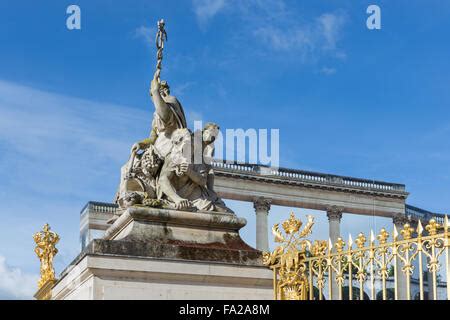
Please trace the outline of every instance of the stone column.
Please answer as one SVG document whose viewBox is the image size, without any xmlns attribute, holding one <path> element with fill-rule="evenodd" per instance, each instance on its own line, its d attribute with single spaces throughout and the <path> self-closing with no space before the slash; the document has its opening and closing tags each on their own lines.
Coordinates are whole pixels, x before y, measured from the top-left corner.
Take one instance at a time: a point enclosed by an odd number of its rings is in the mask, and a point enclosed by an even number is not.
<svg viewBox="0 0 450 320">
<path fill-rule="evenodd" d="M 398 299 L 401 300 L 406 300 L 407 298 L 407 278 L 405 273 L 401 270 L 403 266 L 403 263 L 399 260 L 401 259 L 397 259 L 397 262 L 396 267 L 398 271 L 397 272 L 397 276 L 398 286 L 397 284 L 398 292 Z M 403 228 L 406 223 L 409 223 L 409 219 L 403 214 L 399 214 L 393 217 L 393 223 L 395 226 L 399 234 L 400 234 L 400 232 Z M 412 300 L 415 297 L 411 297 Z"/>
<path fill-rule="evenodd" d="M 340 223 L 342 216 L 343 208 L 336 206 L 327 207 L 327 215 L 329 222 L 329 237 L 334 245 L 340 236 Z M 331 279 L 328 279 L 328 281 L 332 281 L 331 300 L 339 300 L 339 289 L 335 277 L 336 276 L 333 272 Z"/>
<path fill-rule="evenodd" d="M 263 251 L 269 251 L 268 228 L 268 216 L 271 204 L 271 200 L 266 198 L 261 197 L 254 200 L 254 205 L 256 216 L 256 249 Z"/>
<path fill-rule="evenodd" d="M 329 206 L 331 207 L 327 207 L 327 215 L 329 222 L 329 236 L 334 246 L 334 244 L 340 236 L 340 223 L 342 216 L 343 209 L 342 207 L 334 206 Z"/>
</svg>

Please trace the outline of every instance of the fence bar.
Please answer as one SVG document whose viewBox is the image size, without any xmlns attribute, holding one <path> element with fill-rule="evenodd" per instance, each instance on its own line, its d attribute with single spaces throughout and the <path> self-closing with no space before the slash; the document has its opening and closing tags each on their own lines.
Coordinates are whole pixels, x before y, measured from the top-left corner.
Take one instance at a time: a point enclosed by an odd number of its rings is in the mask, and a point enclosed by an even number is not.
<svg viewBox="0 0 450 320">
<path fill-rule="evenodd" d="M 446 230 L 445 245 L 446 263 L 446 284 L 447 300 L 450 300 L 450 257 L 449 249 L 450 243 L 448 235 Z"/>
<path fill-rule="evenodd" d="M 435 240 L 431 240 L 432 246 L 431 251 L 432 249 L 432 256 L 430 264 L 430 268 L 432 272 L 432 276 L 433 294 L 433 300 L 437 300 L 437 265 L 434 265 L 438 263 L 437 261 L 435 249 Z"/>
<path fill-rule="evenodd" d="M 307 264 L 309 265 L 309 300 L 314 300 L 313 283 L 313 278 L 312 263 Z"/>
<path fill-rule="evenodd" d="M 278 294 L 277 285 L 278 287 L 277 274 L 276 267 L 274 267 L 273 270 L 273 280 L 274 296 L 274 300 L 278 300 Z"/>
<path fill-rule="evenodd" d="M 424 292 L 423 273 L 423 262 L 422 249 L 420 244 L 420 251 L 418 248 L 418 252 L 419 270 L 419 292 L 420 300 L 424 300 Z"/>
<path fill-rule="evenodd" d="M 398 262 L 397 251 L 398 247 L 397 247 L 396 243 L 394 243 L 393 252 L 393 258 L 394 276 L 394 294 L 395 300 L 397 300 L 399 299 L 398 290 L 398 284 L 399 280 L 398 273 Z"/>
</svg>

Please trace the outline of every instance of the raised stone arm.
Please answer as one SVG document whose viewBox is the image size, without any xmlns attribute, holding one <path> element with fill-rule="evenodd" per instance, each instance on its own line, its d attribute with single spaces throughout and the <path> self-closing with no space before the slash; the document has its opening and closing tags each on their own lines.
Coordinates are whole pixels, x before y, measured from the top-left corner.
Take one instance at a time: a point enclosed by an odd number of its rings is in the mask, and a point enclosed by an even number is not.
<svg viewBox="0 0 450 320">
<path fill-rule="evenodd" d="M 153 80 L 151 82 L 150 94 L 156 110 L 156 112 L 161 119 L 161 120 L 165 121 L 169 121 L 170 119 L 171 111 L 170 109 L 164 100 L 161 94 L 160 69 L 159 71 L 159 69 L 155 72 Z"/>
</svg>

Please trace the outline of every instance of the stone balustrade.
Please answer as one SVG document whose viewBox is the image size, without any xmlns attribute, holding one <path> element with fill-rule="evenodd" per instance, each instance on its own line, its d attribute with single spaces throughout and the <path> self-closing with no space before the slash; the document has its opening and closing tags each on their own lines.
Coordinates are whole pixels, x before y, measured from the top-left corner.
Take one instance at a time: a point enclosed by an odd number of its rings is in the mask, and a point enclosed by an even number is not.
<svg viewBox="0 0 450 320">
<path fill-rule="evenodd" d="M 338 186 L 390 192 L 405 192 L 405 185 L 372 180 L 341 176 L 298 170 L 282 168 L 277 169 L 266 166 L 250 164 L 246 164 L 232 163 L 220 160 L 214 160 L 213 165 L 217 172 L 230 172 L 252 174 L 259 176 L 282 178 L 287 180 L 309 182 L 334 186 Z"/>
<path fill-rule="evenodd" d="M 424 223 L 428 222 L 428 221 L 433 218 L 437 221 L 436 222 L 442 225 L 444 224 L 444 222 L 445 214 L 435 213 L 409 205 L 406 205 L 405 210 L 405 216 L 409 219 L 415 221 L 420 220 Z"/>
<path fill-rule="evenodd" d="M 83 208 L 80 213 L 80 215 L 82 215 L 87 212 L 107 213 L 111 213 L 112 214 L 116 213 L 118 209 L 119 208 L 117 204 L 100 202 L 89 201 Z"/>
</svg>

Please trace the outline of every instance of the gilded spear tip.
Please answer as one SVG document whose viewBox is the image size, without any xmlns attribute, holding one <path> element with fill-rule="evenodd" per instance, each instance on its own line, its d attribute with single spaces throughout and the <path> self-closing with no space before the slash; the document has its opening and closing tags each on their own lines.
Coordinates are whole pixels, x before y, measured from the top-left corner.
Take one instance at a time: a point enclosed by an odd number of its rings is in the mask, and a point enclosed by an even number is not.
<svg viewBox="0 0 450 320">
<path fill-rule="evenodd" d="M 417 233 L 419 236 L 422 235 L 424 228 L 423 230 L 423 226 L 420 219 L 418 222 L 417 231 Z"/>
<path fill-rule="evenodd" d="M 348 246 L 350 250 L 353 244 L 353 240 L 351 234 L 349 234 L 348 239 Z"/>
<path fill-rule="evenodd" d="M 370 235 L 370 243 L 373 244 L 375 240 L 375 237 L 374 232 L 371 228 Z"/>
<path fill-rule="evenodd" d="M 398 231 L 394 223 L 393 230 L 393 238 L 395 242 L 398 238 L 398 234 L 399 235 Z"/>
</svg>

